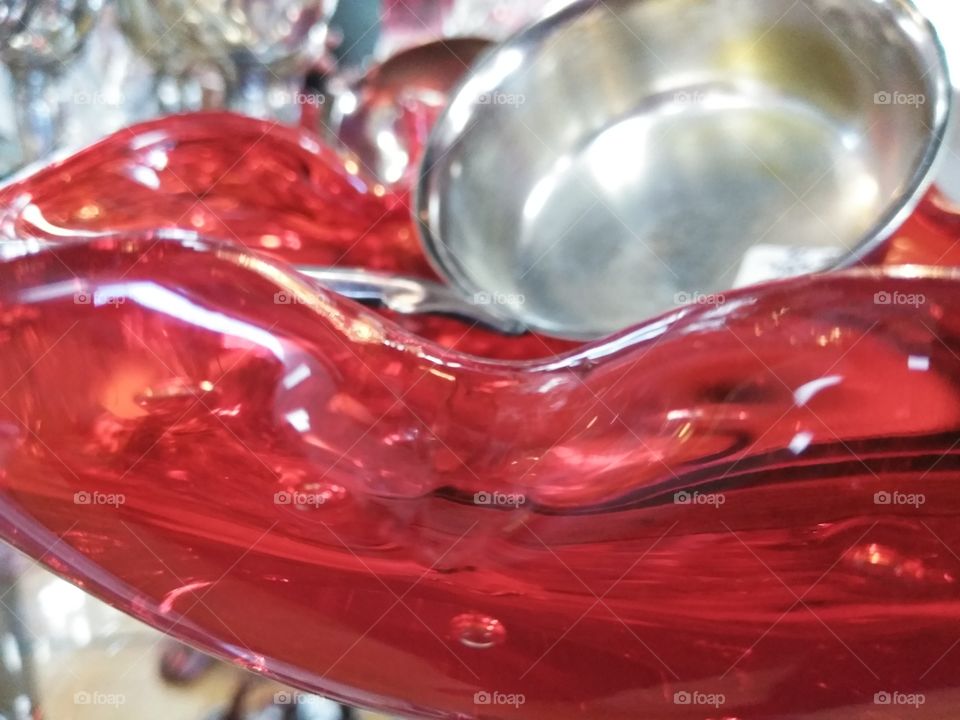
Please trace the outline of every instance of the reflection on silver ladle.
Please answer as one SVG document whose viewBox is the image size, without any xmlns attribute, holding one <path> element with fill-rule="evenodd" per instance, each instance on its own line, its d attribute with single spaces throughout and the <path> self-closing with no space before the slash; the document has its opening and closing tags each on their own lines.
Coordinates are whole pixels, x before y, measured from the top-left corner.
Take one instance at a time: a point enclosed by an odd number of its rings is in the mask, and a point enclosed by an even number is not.
<svg viewBox="0 0 960 720">
<path fill-rule="evenodd" d="M 327 91 L 331 97 L 326 104 L 328 111 L 319 118 L 319 133 L 352 155 L 361 171 L 387 186 L 409 184 L 427 141 L 430 129 L 445 107 L 450 95 L 480 55 L 493 45 L 481 38 L 460 37 L 440 40 L 402 51 L 373 67 L 357 80 L 335 75 L 328 80 Z"/>
<path fill-rule="evenodd" d="M 449 315 L 480 324 L 506 334 L 519 334 L 525 331 L 523 324 L 514 319 L 496 314 L 488 297 L 481 294 L 471 301 L 443 284 L 418 278 L 351 268 L 323 268 L 307 266 L 298 266 L 297 271 L 330 290 L 360 302 L 377 304 L 397 313 L 411 315 L 428 313 Z"/>
</svg>

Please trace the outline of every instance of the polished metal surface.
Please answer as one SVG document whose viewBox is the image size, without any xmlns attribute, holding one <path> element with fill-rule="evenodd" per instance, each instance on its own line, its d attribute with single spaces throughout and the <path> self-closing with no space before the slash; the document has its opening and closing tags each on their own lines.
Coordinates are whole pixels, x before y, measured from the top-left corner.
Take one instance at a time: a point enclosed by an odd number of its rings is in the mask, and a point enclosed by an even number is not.
<svg viewBox="0 0 960 720">
<path fill-rule="evenodd" d="M 392 185 L 408 178 L 408 171 L 426 142 L 430 121 L 442 112 L 449 99 L 449 95 L 479 56 L 492 45 L 484 39 L 462 37 L 433 42 L 402 51 L 376 66 L 355 82 L 343 82 L 334 78 L 330 86 L 333 100 L 321 131 L 355 155 L 359 166 L 383 184 Z"/>
<path fill-rule="evenodd" d="M 403 314 L 442 314 L 454 316 L 484 325 L 505 334 L 518 334 L 524 332 L 524 326 L 508 317 L 502 317 L 487 309 L 488 297 L 480 293 L 472 303 L 447 286 L 432 281 L 356 268 L 325 268 L 300 265 L 296 270 L 336 293 L 359 301 L 381 305 L 395 312 Z"/>
<path fill-rule="evenodd" d="M 907 0 L 593 0 L 574 4 L 511 39 L 483 59 L 458 90 L 431 137 L 422 167 L 417 204 L 423 239 L 436 265 L 467 297 L 481 290 L 503 300 L 499 309 L 550 335 L 592 337 L 613 332 L 689 301 L 706 301 L 733 285 L 747 252 L 757 245 L 833 249 L 849 264 L 887 236 L 912 208 L 926 186 L 947 126 L 950 98 L 945 56 L 932 27 Z"/>
</svg>

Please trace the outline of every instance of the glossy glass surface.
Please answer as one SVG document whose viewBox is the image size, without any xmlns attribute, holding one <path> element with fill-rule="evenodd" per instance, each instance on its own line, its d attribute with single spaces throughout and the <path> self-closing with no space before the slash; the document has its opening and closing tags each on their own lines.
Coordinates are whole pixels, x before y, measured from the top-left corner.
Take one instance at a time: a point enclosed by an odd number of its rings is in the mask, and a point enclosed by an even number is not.
<svg viewBox="0 0 960 720">
<path fill-rule="evenodd" d="M 922 701 L 922 717 L 950 717 L 957 693 L 960 535 L 956 445 L 960 442 L 960 272 L 949 268 L 894 267 L 807 278 L 719 295 L 598 343 L 539 360 L 521 360 L 540 339 L 480 337 L 460 325 L 456 351 L 308 283 L 288 263 L 350 264 L 428 273 L 406 217 L 407 197 L 366 186 L 308 134 L 225 115 L 206 115 L 141 125 L 2 190 L 0 286 L 0 536 L 97 596 L 170 634 L 278 679 L 355 703 L 413 716 L 459 718 L 869 718 Z M 876 261 L 950 263 L 957 221 L 944 199 L 934 194 Z M 183 235 L 186 230 L 224 238 L 221 244 Z M 426 319 L 425 333 L 447 338 Z"/>
<path fill-rule="evenodd" d="M 924 264 L 948 266 L 960 266 L 960 207 L 953 203 L 942 193 L 935 189 L 930 192 L 915 212 L 892 238 L 865 260 L 871 264 Z"/>
<path fill-rule="evenodd" d="M 960 655 L 955 653 L 958 531 L 957 471 L 960 283 L 912 269 L 905 277 L 870 275 L 803 279 L 727 296 L 722 306 L 690 308 L 574 354 L 536 363 L 489 362 L 441 349 L 236 247 L 129 237 L 61 247 L 3 263 L 0 305 L 5 352 L 0 357 L 1 535 L 85 588 L 161 629 L 256 670 L 360 704 L 423 716 L 541 718 L 715 717 L 714 708 L 684 705 L 682 692 L 722 699 L 724 717 L 780 717 L 847 708 L 873 709 L 874 692 L 924 693 L 928 702 L 955 687 Z"/>
</svg>

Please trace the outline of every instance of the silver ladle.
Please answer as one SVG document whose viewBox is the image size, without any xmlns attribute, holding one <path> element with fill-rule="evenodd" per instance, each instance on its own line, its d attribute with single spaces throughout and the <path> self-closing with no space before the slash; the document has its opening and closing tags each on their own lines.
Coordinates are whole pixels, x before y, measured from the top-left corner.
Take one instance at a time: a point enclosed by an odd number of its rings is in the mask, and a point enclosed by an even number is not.
<svg viewBox="0 0 960 720">
<path fill-rule="evenodd" d="M 778 0 L 703 0 L 692 14 L 687 0 L 589 0 L 571 4 L 483 54 L 456 89 L 431 134 L 420 166 L 416 202 L 420 236 L 429 259 L 451 288 L 419 285 L 423 281 L 354 275 L 340 289 L 365 281 L 363 292 L 407 312 L 432 311 L 439 303 L 461 314 L 513 332 L 525 328 L 556 337 L 585 340 L 607 335 L 687 303 L 722 303 L 726 287 L 855 264 L 879 246 L 906 220 L 930 185 L 949 120 L 952 96 L 946 57 L 934 27 L 905 0 L 822 0 L 815 4 Z M 305 270 L 334 287 L 339 278 L 314 268 Z"/>
<path fill-rule="evenodd" d="M 907 219 L 932 181 L 950 115 L 952 93 L 945 52 L 932 25 L 908 0 L 698 0 L 608 0 L 577 2 L 521 31 L 481 58 L 455 92 L 432 133 L 421 166 L 416 205 L 421 239 L 434 268 L 465 298 L 482 292 L 501 300 L 494 309 L 543 334 L 576 339 L 603 337 L 689 302 L 722 304 L 724 289 L 766 279 L 752 267 L 780 257 L 781 276 L 855 264 L 880 246 Z"/>
</svg>

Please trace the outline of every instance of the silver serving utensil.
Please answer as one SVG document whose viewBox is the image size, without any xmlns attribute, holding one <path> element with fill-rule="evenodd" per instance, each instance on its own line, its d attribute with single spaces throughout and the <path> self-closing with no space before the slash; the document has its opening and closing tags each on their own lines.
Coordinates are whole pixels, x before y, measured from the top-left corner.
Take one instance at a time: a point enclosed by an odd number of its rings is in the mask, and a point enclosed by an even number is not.
<svg viewBox="0 0 960 720">
<path fill-rule="evenodd" d="M 359 167 L 383 184 L 390 186 L 408 179 L 426 143 L 430 126 L 446 105 L 450 94 L 480 55 L 493 44 L 481 38 L 460 37 L 436 41 L 401 51 L 380 64 L 374 66 L 358 80 L 352 81 L 336 76 L 329 80 L 328 90 L 332 98 L 327 116 L 321 119 L 320 131 L 356 157 Z"/>
<path fill-rule="evenodd" d="M 908 0 L 582 0 L 541 21 L 486 54 L 456 92 L 431 136 L 421 170 L 417 204 L 422 239 L 435 266 L 467 298 L 482 290 L 506 300 L 496 309 L 543 333 L 572 338 L 600 337 L 686 302 L 712 302 L 740 276 L 748 283 L 752 252 L 816 253 L 790 272 L 854 264 L 888 237 L 910 213 L 929 184 L 948 121 L 951 97 L 945 54 L 933 28 Z"/>
<path fill-rule="evenodd" d="M 447 286 L 428 280 L 355 268 L 327 268 L 308 266 L 297 266 L 297 271 L 333 292 L 362 302 L 377 304 L 400 314 L 441 314 L 454 316 L 472 322 L 478 323 L 508 335 L 525 333 L 525 327 L 512 318 L 498 315 L 489 302 L 489 298 L 481 293 L 472 302 Z"/>
</svg>

